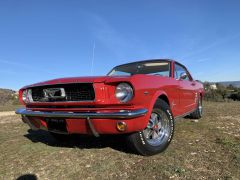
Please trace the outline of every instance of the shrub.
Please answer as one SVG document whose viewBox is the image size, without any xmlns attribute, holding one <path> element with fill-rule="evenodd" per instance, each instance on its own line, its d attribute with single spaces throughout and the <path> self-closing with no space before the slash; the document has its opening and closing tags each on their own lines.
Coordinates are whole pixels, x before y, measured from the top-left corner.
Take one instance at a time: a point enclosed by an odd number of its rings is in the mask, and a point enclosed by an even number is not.
<svg viewBox="0 0 240 180">
<path fill-rule="evenodd" d="M 205 93 L 204 100 L 209 101 L 216 101 L 218 102 L 232 100 L 236 101 L 240 101 L 240 88 L 235 87 L 231 85 L 227 86 L 227 87 L 218 83 L 216 84 L 217 88 L 218 89 L 213 89 L 211 88 L 211 84 L 207 82 L 204 83 Z"/>
</svg>

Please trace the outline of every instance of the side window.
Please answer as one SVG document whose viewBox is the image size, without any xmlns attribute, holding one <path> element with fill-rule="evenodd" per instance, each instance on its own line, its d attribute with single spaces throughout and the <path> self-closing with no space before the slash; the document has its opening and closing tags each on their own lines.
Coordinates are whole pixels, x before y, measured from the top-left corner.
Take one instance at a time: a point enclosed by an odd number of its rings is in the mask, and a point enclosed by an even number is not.
<svg viewBox="0 0 240 180">
<path fill-rule="evenodd" d="M 187 75 L 185 79 L 182 80 L 189 80 L 190 79 L 189 76 L 185 68 L 178 64 L 175 64 L 174 73 L 175 80 L 176 79 L 180 79 L 181 75 L 184 73 L 186 73 Z"/>
</svg>

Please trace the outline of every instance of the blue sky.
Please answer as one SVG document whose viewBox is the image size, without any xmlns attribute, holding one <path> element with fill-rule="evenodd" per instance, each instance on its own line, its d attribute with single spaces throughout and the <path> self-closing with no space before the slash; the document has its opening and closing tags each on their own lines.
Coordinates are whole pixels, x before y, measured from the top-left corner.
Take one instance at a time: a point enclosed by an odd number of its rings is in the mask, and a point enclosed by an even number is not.
<svg viewBox="0 0 240 180">
<path fill-rule="evenodd" d="M 0 5 L 0 87 L 18 89 L 25 85 L 45 80 L 61 77 L 98 75 L 104 75 L 114 66 L 136 60 L 159 58 L 170 58 L 175 59 L 186 65 L 195 79 L 214 81 L 240 80 L 240 1 L 236 0 L 164 0 L 97 0 L 77 1 L 69 0 L 41 0 L 37 1 L 27 0 L 1 0 Z M 91 74 L 91 61 L 94 41 L 95 43 L 95 58 L 93 72 Z"/>
</svg>

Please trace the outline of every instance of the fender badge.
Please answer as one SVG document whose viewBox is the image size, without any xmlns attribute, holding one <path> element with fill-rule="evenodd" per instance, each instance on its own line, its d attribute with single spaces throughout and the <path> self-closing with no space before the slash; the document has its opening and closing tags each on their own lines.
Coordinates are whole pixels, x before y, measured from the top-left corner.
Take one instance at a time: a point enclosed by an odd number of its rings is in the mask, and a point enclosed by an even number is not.
<svg viewBox="0 0 240 180">
<path fill-rule="evenodd" d="M 146 91 L 145 90 L 144 95 L 148 95 L 149 93 L 150 92 Z"/>
</svg>

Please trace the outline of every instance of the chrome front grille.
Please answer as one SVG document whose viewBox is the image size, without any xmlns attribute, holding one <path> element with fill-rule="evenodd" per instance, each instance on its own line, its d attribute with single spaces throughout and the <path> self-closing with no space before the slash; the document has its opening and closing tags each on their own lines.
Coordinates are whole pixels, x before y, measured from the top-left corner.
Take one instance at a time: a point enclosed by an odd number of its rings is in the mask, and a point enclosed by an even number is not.
<svg viewBox="0 0 240 180">
<path fill-rule="evenodd" d="M 74 83 L 70 84 L 62 84 L 52 85 L 42 86 L 30 88 L 31 89 L 32 101 L 35 102 L 55 102 L 74 101 L 93 101 L 95 98 L 95 94 L 94 90 L 93 85 L 92 83 Z"/>
</svg>

